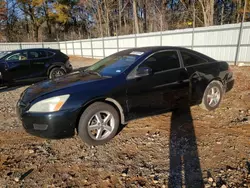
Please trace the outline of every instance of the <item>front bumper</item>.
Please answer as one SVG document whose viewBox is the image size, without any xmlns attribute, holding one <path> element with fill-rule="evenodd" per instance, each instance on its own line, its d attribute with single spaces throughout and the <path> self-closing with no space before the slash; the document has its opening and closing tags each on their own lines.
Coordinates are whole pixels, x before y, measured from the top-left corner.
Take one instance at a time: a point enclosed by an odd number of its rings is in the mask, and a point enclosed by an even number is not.
<svg viewBox="0 0 250 188">
<path fill-rule="evenodd" d="M 78 112 L 77 110 L 69 110 L 61 111 L 50 113 L 37 113 L 25 112 L 20 102 L 18 102 L 16 111 L 19 118 L 22 122 L 23 126 L 27 133 L 40 137 L 44 138 L 55 139 L 74 137 L 75 132 L 76 123 Z"/>
<path fill-rule="evenodd" d="M 66 72 L 69 73 L 71 73 L 73 71 L 73 67 L 70 63 L 66 68 Z"/>
<path fill-rule="evenodd" d="M 65 65 L 65 68 L 67 73 L 71 73 L 73 71 L 73 67 L 70 61 L 67 61 Z"/>
<path fill-rule="evenodd" d="M 225 91 L 228 92 L 233 89 L 235 82 L 235 81 L 232 77 L 231 79 L 227 81 Z"/>
</svg>

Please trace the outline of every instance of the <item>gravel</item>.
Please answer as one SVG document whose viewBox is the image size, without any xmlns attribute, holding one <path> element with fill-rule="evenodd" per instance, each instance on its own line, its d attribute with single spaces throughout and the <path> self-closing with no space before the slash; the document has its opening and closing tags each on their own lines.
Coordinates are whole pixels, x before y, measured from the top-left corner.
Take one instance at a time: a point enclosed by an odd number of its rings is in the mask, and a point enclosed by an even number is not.
<svg viewBox="0 0 250 188">
<path fill-rule="evenodd" d="M 145 118 L 131 122 L 112 140 L 108 144 L 96 147 L 89 147 L 76 136 L 72 138 L 60 140 L 49 140 L 36 137 L 25 132 L 15 113 L 15 105 L 21 93 L 27 86 L 18 87 L 0 90 L 0 187 L 110 187 L 183 187 L 217 187 L 221 188 L 238 187 L 250 187 L 250 152 L 249 148 L 250 134 L 249 114 L 250 110 L 250 88 L 249 84 L 250 76 L 248 67 L 241 68 L 233 67 L 236 80 L 236 84 L 233 90 L 224 97 L 220 108 L 213 112 L 206 112 L 197 107 L 191 107 L 192 117 L 187 120 L 185 114 L 180 114 L 177 119 L 172 120 L 170 113 Z M 79 68 L 81 62 L 88 62 L 88 59 L 79 60 L 73 65 Z"/>
</svg>

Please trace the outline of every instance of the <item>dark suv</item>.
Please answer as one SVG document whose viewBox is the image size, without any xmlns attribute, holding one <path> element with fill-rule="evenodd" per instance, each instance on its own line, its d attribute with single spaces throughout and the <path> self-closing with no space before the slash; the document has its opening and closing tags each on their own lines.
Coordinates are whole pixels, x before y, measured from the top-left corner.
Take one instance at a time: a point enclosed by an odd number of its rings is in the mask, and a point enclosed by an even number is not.
<svg viewBox="0 0 250 188">
<path fill-rule="evenodd" d="M 46 49 L 43 48 L 39 49 L 27 49 L 17 50 L 10 52 L 4 52 L 0 53 L 0 85 L 2 86 L 9 85 L 16 82 L 23 81 L 31 80 L 33 81 L 42 79 L 47 78 L 52 79 L 56 77 L 64 75 L 72 71 L 72 66 L 69 61 L 69 57 L 63 53 L 59 50 L 53 49 Z"/>
</svg>

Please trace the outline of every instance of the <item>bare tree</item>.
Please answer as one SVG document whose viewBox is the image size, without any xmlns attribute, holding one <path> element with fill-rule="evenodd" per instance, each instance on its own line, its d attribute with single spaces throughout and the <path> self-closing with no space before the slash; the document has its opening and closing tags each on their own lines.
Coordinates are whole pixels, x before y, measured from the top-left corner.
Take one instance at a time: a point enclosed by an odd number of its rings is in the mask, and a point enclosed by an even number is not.
<svg viewBox="0 0 250 188">
<path fill-rule="evenodd" d="M 119 22 L 118 20 L 119 24 L 119 30 L 121 30 L 122 26 L 122 0 L 118 0 L 118 4 L 119 18 Z"/>
<path fill-rule="evenodd" d="M 137 1 L 135 0 L 133 0 L 133 11 L 134 21 L 135 31 L 138 35 L 139 31 L 139 25 L 137 11 Z"/>
<path fill-rule="evenodd" d="M 214 0 L 199 0 L 200 5 L 201 5 L 203 16 L 204 22 L 204 26 L 209 26 L 213 25 L 214 21 L 213 23 L 214 15 Z"/>
<path fill-rule="evenodd" d="M 191 27 L 193 22 L 193 27 L 208 26 L 216 24 L 220 24 L 240 22 L 243 10 L 244 0 L 153 0 L 56 0 L 0 0 L 0 4 L 6 3 L 9 5 L 18 4 L 19 8 L 8 10 L 8 19 L 1 19 L 5 15 L 1 5 L 0 8 L 0 14 L 2 34 L 9 41 L 38 41 L 41 37 L 48 41 L 55 38 L 58 40 L 64 40 L 94 37 L 112 36 L 116 33 L 117 35 L 145 32 L 152 32 Z M 246 8 L 246 21 L 250 20 L 249 11 L 249 7 Z M 32 33 L 33 37 L 29 37 Z M 22 12 L 20 15 L 20 9 Z"/>
<path fill-rule="evenodd" d="M 105 15 L 106 29 L 106 35 L 109 36 L 110 36 L 110 22 L 109 11 L 109 7 L 107 3 L 107 0 L 103 0 L 105 9 Z"/>
<path fill-rule="evenodd" d="M 42 24 L 44 21 L 44 13 L 42 12 L 42 8 L 41 6 L 43 2 L 41 0 L 40 2 L 38 1 L 29 0 L 29 2 L 28 2 L 25 0 L 18 0 L 19 4 L 20 2 L 20 6 L 19 8 L 26 14 L 30 17 L 34 33 L 34 38 L 38 43 L 39 39 L 39 29 Z"/>
<path fill-rule="evenodd" d="M 49 5 L 48 7 L 49 0 L 44 0 L 42 8 L 43 8 L 44 13 L 47 26 L 49 36 L 51 36 L 52 33 L 51 18 L 49 15 Z"/>
<path fill-rule="evenodd" d="M 101 37 L 103 37 L 104 36 L 102 24 L 101 11 L 101 6 L 98 0 L 96 0 L 97 10 L 98 18 L 99 26 Z"/>
</svg>

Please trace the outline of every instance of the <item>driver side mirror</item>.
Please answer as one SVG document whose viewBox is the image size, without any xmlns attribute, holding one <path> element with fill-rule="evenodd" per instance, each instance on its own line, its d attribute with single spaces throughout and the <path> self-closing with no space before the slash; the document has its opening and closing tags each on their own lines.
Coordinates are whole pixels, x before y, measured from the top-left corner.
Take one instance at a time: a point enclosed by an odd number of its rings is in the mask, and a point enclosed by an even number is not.
<svg viewBox="0 0 250 188">
<path fill-rule="evenodd" d="M 152 69 L 149 67 L 141 67 L 137 69 L 136 76 L 139 77 L 147 76 L 152 74 Z"/>
</svg>

